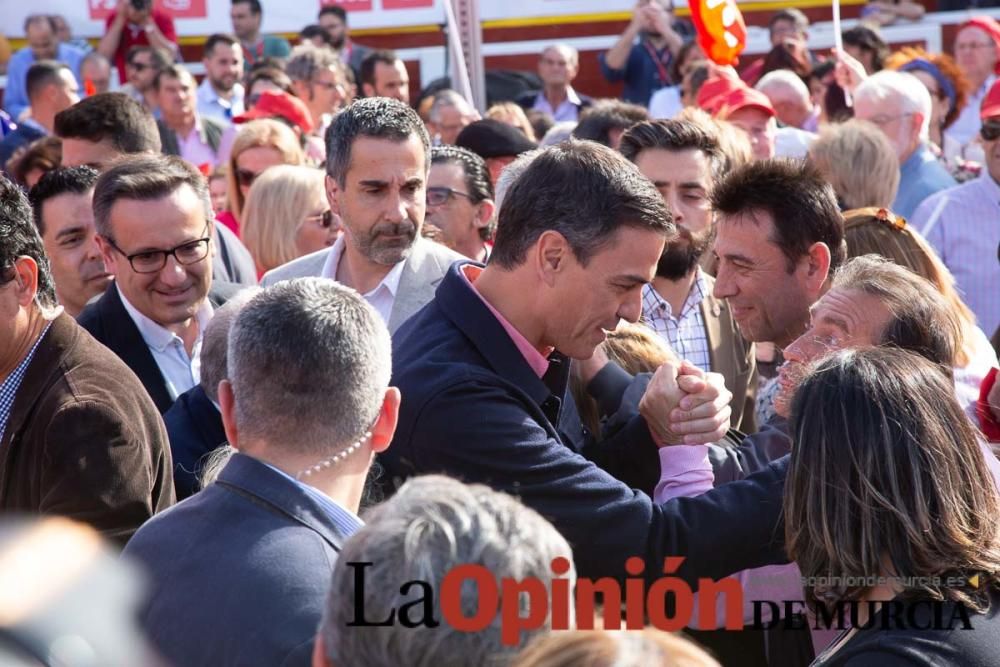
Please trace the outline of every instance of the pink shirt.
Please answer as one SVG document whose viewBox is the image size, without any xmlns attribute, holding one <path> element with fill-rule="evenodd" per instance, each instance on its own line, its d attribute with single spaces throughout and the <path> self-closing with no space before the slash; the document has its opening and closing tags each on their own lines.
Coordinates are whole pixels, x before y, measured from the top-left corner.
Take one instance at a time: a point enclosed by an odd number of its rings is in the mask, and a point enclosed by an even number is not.
<svg viewBox="0 0 1000 667">
<path fill-rule="evenodd" d="M 474 283 L 484 269 L 473 264 L 467 264 L 460 269 L 463 276 L 474 291 L 502 326 L 526 361 L 540 379 L 545 374 L 549 365 L 548 359 L 543 355 L 506 319 L 481 295 L 475 287 Z"/>
</svg>

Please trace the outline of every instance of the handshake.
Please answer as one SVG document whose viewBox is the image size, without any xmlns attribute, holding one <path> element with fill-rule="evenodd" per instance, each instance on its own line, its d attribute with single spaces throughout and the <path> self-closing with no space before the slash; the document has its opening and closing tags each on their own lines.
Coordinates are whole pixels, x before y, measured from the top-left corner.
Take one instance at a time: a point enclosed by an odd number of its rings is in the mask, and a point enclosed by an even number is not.
<svg viewBox="0 0 1000 667">
<path fill-rule="evenodd" d="M 659 446 L 704 444 L 721 440 L 730 427 L 732 393 L 726 389 L 723 376 L 717 373 L 706 373 L 687 361 L 679 362 L 668 361 L 659 367 L 653 375 L 639 404 L 639 412 L 645 418 L 654 441 Z"/>
</svg>

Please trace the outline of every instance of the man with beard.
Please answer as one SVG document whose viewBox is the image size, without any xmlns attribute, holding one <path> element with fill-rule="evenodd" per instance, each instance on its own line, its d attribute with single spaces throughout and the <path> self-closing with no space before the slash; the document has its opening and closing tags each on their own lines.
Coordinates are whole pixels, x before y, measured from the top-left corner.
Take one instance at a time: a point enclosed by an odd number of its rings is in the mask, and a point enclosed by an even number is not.
<svg viewBox="0 0 1000 667">
<path fill-rule="evenodd" d="M 306 276 L 319 276 L 333 279 L 357 290 L 377 310 L 392 332 L 433 298 L 435 289 L 451 264 L 462 256 L 419 235 L 425 218 L 427 183 L 430 166 L 430 140 L 423 123 L 415 111 L 405 104 L 389 98 L 365 98 L 353 104 L 335 118 L 327 135 L 326 195 L 332 210 L 343 220 L 344 232 L 332 247 L 305 256 L 267 273 L 261 283 L 266 287 L 279 281 Z"/>
<path fill-rule="evenodd" d="M 361 64 L 372 50 L 367 47 L 353 42 L 350 38 L 346 11 L 341 5 L 327 5 L 321 8 L 318 17 L 318 23 L 327 33 L 330 39 L 331 47 L 338 53 L 340 60 L 352 69 L 355 81 L 359 81 Z"/>
<path fill-rule="evenodd" d="M 226 122 L 231 122 L 233 117 L 244 113 L 244 87 L 240 82 L 243 72 L 243 61 L 242 48 L 236 38 L 229 34 L 212 34 L 205 43 L 203 63 L 205 67 L 206 76 L 197 91 L 197 112 L 203 117 L 209 117 Z"/>
<path fill-rule="evenodd" d="M 740 334 L 725 301 L 713 297 L 714 279 L 700 268 L 699 261 L 711 243 L 715 230 L 709 195 L 720 170 L 723 158 L 716 138 L 696 123 L 681 120 L 646 121 L 633 126 L 622 136 L 620 150 L 659 190 L 678 227 L 678 236 L 667 243 L 657 265 L 656 277 L 643 287 L 643 320 L 669 343 L 678 356 L 689 361 L 702 370 L 720 373 L 734 396 L 731 421 L 734 427 L 748 433 L 756 430 L 753 411 L 756 376 L 754 349 Z"/>
</svg>

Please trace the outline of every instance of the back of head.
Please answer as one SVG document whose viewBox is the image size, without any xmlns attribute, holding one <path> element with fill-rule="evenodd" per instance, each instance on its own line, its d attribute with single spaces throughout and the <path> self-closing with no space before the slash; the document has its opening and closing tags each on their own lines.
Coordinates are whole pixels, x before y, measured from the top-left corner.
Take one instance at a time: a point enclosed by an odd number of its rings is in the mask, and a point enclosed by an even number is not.
<svg viewBox="0 0 1000 667">
<path fill-rule="evenodd" d="M 432 475 L 410 479 L 391 499 L 371 511 L 364 526 L 345 545 L 334 568 L 329 601 L 320 632 L 328 660 L 337 665 L 376 667 L 386 665 L 495 665 L 504 663 L 515 648 L 501 642 L 501 615 L 497 615 L 488 627 L 476 633 L 457 631 L 444 621 L 437 627 L 416 629 L 400 626 L 347 627 L 355 613 L 355 601 L 363 594 L 367 612 L 384 619 L 390 611 L 411 600 L 411 595 L 400 594 L 400 585 L 412 580 L 424 581 L 440 592 L 442 579 L 454 567 L 468 564 L 485 568 L 491 578 L 522 581 L 532 577 L 547 587 L 553 579 L 552 560 L 566 558 L 565 580 L 574 581 L 570 546 L 548 521 L 510 496 L 481 485 L 466 485 L 447 477 Z M 475 587 L 463 585 L 459 605 L 466 613 L 478 606 Z M 356 570 L 350 563 L 372 563 L 365 574 L 370 584 L 362 591 L 356 589 Z M 524 617 L 528 606 L 528 595 L 519 599 L 519 614 Z M 549 622 L 533 634 L 544 631 Z"/>
<path fill-rule="evenodd" d="M 754 86 L 758 91 L 763 92 L 771 98 L 772 94 L 789 94 L 806 104 L 810 101 L 810 92 L 802 78 L 794 72 L 788 69 L 775 69 L 765 74 Z"/>
<path fill-rule="evenodd" d="M 107 141 L 121 154 L 158 153 L 162 150 L 155 119 L 141 104 L 122 93 L 102 93 L 84 99 L 55 116 L 55 134 L 63 139 L 78 139 L 96 143 Z"/>
<path fill-rule="evenodd" d="M 677 635 L 670 634 L 650 628 L 639 631 L 578 630 L 565 632 L 551 633 L 535 639 L 514 661 L 513 667 L 720 667 L 718 663 L 693 643 Z"/>
<path fill-rule="evenodd" d="M 241 238 L 253 256 L 260 270 L 266 271 L 291 261 L 299 256 L 295 238 L 298 227 L 318 195 L 322 196 L 324 176 L 322 171 L 317 168 L 300 165 L 279 165 L 268 169 L 255 180 L 250 190 L 241 215 Z"/>
<path fill-rule="evenodd" d="M 515 160 L 504 167 L 497 180 L 495 187 L 495 201 L 498 214 L 513 184 L 518 180 L 534 159 L 543 153 L 543 149 L 534 149 L 518 156 Z"/>
<path fill-rule="evenodd" d="M 24 186 L 28 186 L 28 177 L 34 170 L 39 170 L 45 173 L 57 168 L 61 164 L 62 154 L 62 142 L 58 137 L 46 136 L 32 142 L 23 151 L 8 161 L 6 169 L 16 182 Z"/>
<path fill-rule="evenodd" d="M 879 255 L 870 254 L 854 257 L 846 262 L 834 276 L 832 286 L 846 290 L 856 290 L 877 298 L 888 308 L 892 318 L 881 336 L 880 344 L 893 345 L 916 353 L 939 365 L 945 373 L 950 373 L 962 349 L 962 324 L 955 310 L 932 283 L 891 260 Z"/>
<path fill-rule="evenodd" d="M 0 285 L 4 285 L 15 277 L 12 275 L 15 262 L 22 256 L 30 257 L 38 267 L 38 282 L 35 299 L 40 306 L 47 308 L 56 306 L 55 289 L 48 260 L 40 234 L 33 221 L 32 210 L 24 191 L 0 173 Z"/>
<path fill-rule="evenodd" d="M 427 170 L 430 166 L 430 140 L 425 125 L 411 107 L 395 99 L 377 97 L 358 100 L 335 117 L 326 134 L 327 162 L 327 174 L 343 186 L 350 163 L 352 147 L 357 138 L 364 137 L 384 139 L 396 142 L 404 142 L 414 135 L 419 139 L 425 150 Z"/>
<path fill-rule="evenodd" d="M 882 70 L 884 63 L 890 52 L 888 45 L 876 29 L 870 26 L 859 24 L 843 32 L 842 37 L 844 46 L 852 46 L 864 52 L 872 54 L 872 71 L 876 72 Z"/>
<path fill-rule="evenodd" d="M 510 271 L 523 263 L 529 249 L 545 231 L 553 230 L 567 239 L 577 261 L 585 265 L 595 252 L 613 240 L 620 229 L 627 227 L 646 229 L 671 236 L 676 232 L 671 217 L 658 191 L 636 168 L 618 153 L 594 142 L 571 140 L 547 149 L 535 158 L 510 189 L 500 209 L 497 234 L 490 262 Z"/>
<path fill-rule="evenodd" d="M 25 86 L 28 98 L 33 104 L 37 105 L 39 97 L 46 88 L 51 85 L 62 85 L 61 72 L 69 69 L 65 64 L 52 60 L 41 60 L 33 63 L 28 69 L 25 80 Z"/>
<path fill-rule="evenodd" d="M 863 581 L 873 575 L 894 575 L 903 601 L 916 598 L 960 601 L 981 609 L 989 590 L 996 585 L 996 574 L 985 575 L 986 585 L 976 586 L 967 579 L 973 573 L 996 573 L 1000 567 L 1000 525 L 995 520 L 1000 507 L 995 484 L 983 458 L 975 430 L 953 396 L 954 387 L 940 367 L 911 352 L 885 346 L 840 351 L 820 361 L 797 388 L 791 411 L 791 429 L 794 441 L 785 492 L 786 540 L 789 556 L 797 562 L 804 578 L 817 577 L 821 581 L 806 588 L 807 599 L 828 604 L 861 597 L 868 590 Z"/>
<path fill-rule="evenodd" d="M 241 309 L 255 296 L 261 291 L 259 287 L 254 286 L 243 288 L 219 308 L 215 310 L 212 318 L 204 330 L 200 354 L 201 374 L 199 385 L 213 402 L 218 403 L 218 387 L 220 382 L 228 378 L 227 368 L 228 340 L 231 327 Z"/>
<path fill-rule="evenodd" d="M 793 267 L 814 243 L 825 243 L 831 252 L 830 271 L 834 272 L 846 256 L 843 221 L 833 189 L 813 166 L 797 161 L 781 159 L 771 159 L 752 162 L 737 168 L 725 176 L 716 186 L 711 194 L 713 211 L 724 219 L 752 215 L 762 211 L 770 215 L 774 226 L 776 238 L 770 239 L 781 248 L 789 267 Z"/>
<path fill-rule="evenodd" d="M 55 169 L 43 175 L 31 190 L 29 196 L 33 211 L 35 223 L 40 233 L 44 235 L 44 229 L 43 208 L 46 201 L 67 193 L 82 195 L 93 190 L 99 175 L 97 171 L 86 165 L 76 167 L 63 167 Z"/>
<path fill-rule="evenodd" d="M 648 120 L 648 112 L 644 107 L 615 100 L 600 100 L 581 114 L 577 125 L 572 134 L 573 138 L 595 141 L 606 146 L 613 146 L 613 134 L 622 132 L 635 123 Z"/>
<path fill-rule="evenodd" d="M 705 126 L 686 120 L 657 120 L 638 123 L 629 128 L 622 136 L 619 149 L 623 156 L 635 164 L 643 150 L 665 150 L 675 152 L 694 150 L 701 152 L 710 163 L 713 180 L 720 177 L 723 166 L 723 156 L 716 136 Z"/>
<path fill-rule="evenodd" d="M 135 155 L 123 158 L 102 174 L 96 183 L 93 204 L 96 232 L 105 239 L 115 239 L 110 220 L 113 205 L 120 200 L 154 201 L 168 196 L 184 186 L 189 187 L 203 204 L 207 225 L 214 219 L 206 180 L 199 170 L 178 156 L 160 155 Z"/>
<path fill-rule="evenodd" d="M 391 366 L 389 333 L 376 311 L 352 289 L 322 278 L 303 278 L 275 284 L 254 297 L 242 308 L 229 332 L 228 375 L 234 394 L 236 423 L 242 444 L 263 442 L 270 448 L 296 454 L 325 457 L 362 438 L 378 417 L 389 381 Z"/>
<path fill-rule="evenodd" d="M 832 186 L 843 208 L 849 209 L 873 206 L 882 207 L 890 206 L 895 199 L 900 180 L 899 163 L 893 145 L 882 131 L 872 124 L 858 119 L 852 119 L 846 122 L 826 125 L 809 148 L 809 159 Z"/>
<path fill-rule="evenodd" d="M 882 70 L 869 77 L 859 85 L 854 94 L 856 99 L 864 100 L 883 109 L 888 114 L 921 114 L 923 119 L 919 137 L 926 142 L 929 136 L 929 125 L 932 108 L 932 101 L 929 92 L 922 82 L 910 73 L 887 70 Z"/>
</svg>

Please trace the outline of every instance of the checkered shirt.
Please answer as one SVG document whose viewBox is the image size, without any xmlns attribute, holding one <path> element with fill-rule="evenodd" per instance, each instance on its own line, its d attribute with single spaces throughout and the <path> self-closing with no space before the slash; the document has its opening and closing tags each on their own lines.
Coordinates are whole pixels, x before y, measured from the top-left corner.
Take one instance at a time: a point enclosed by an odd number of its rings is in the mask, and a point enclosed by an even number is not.
<svg viewBox="0 0 1000 667">
<path fill-rule="evenodd" d="M 683 306 L 679 317 L 674 317 L 669 303 L 664 300 L 649 283 L 643 287 L 643 318 L 646 324 L 668 342 L 673 350 L 680 358 L 688 360 L 705 372 L 711 371 L 709 347 L 705 325 L 700 306 L 706 295 L 705 291 L 706 285 L 703 274 L 698 269 L 698 275 Z"/>
<path fill-rule="evenodd" d="M 0 385 L 0 441 L 2 441 L 10 414 L 15 401 L 18 389 L 29 365 L 40 343 L 51 325 L 50 322 L 45 328 L 25 357 L 20 363 Z"/>
</svg>

